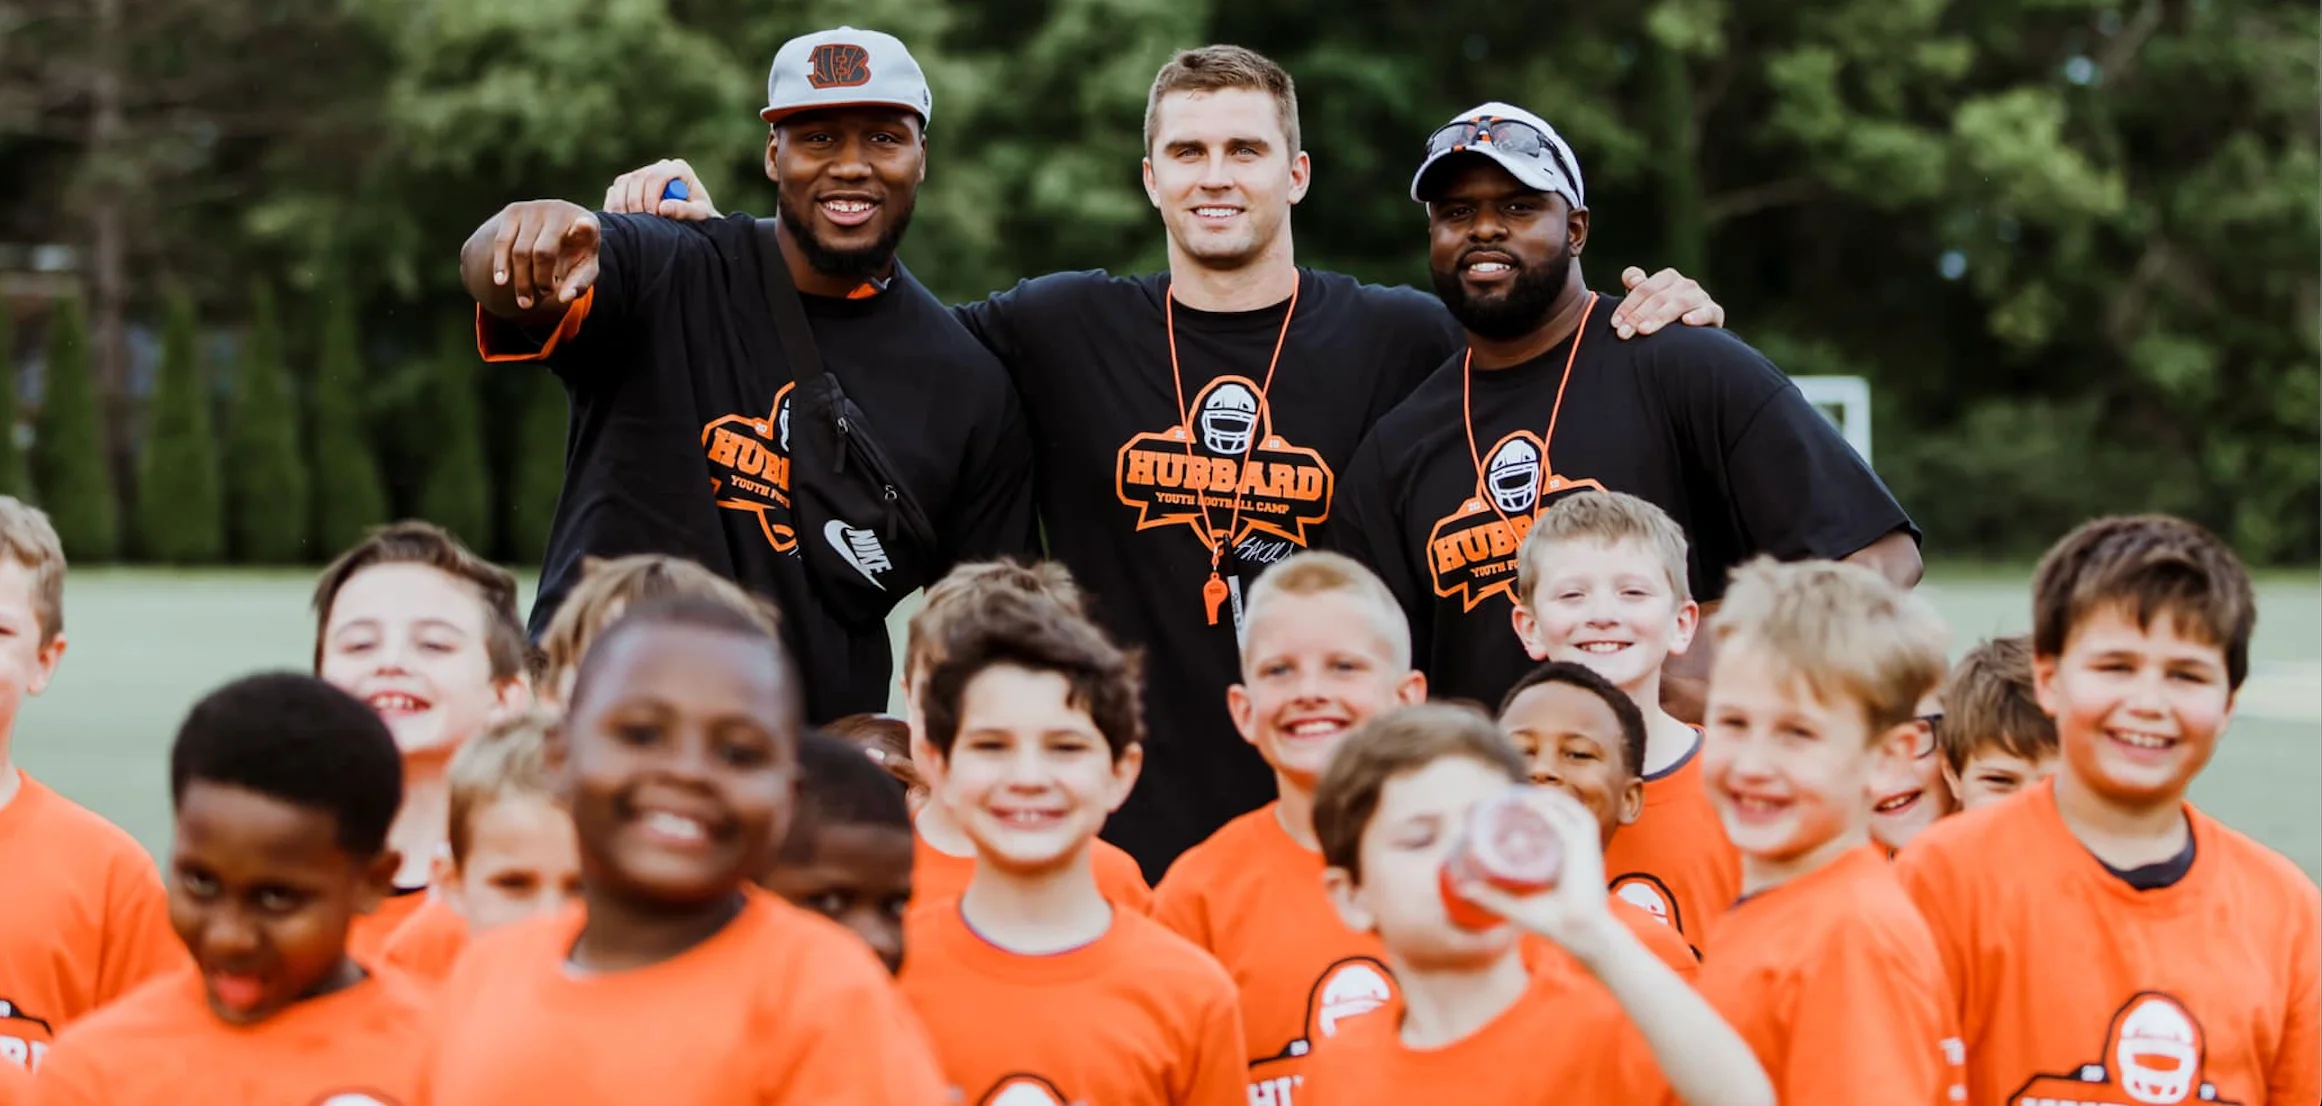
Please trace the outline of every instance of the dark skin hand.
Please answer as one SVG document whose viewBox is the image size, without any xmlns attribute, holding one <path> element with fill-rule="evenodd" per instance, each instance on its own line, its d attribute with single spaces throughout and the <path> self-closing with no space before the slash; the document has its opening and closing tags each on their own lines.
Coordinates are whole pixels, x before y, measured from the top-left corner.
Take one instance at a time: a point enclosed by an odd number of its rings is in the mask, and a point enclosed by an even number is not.
<svg viewBox="0 0 2322 1106">
<path fill-rule="evenodd" d="M 595 215 L 579 205 L 555 199 L 513 203 L 480 226 L 461 248 L 462 283 L 481 307 L 495 316 L 528 326 L 554 325 L 597 277 L 601 227 Z"/>
<path fill-rule="evenodd" d="M 1678 720 L 1699 726 L 1704 716 L 1709 676 L 1716 652 L 1715 636 L 1706 629 L 1718 603 L 1702 603 L 1701 622 L 1704 627 L 1684 654 L 1670 656 L 1663 667 L 1661 690 L 1662 708 Z M 1871 568 L 1902 588 L 1915 587 L 1923 576 L 1923 565 L 1917 542 L 1906 531 L 1896 530 L 1841 560 Z"/>
</svg>

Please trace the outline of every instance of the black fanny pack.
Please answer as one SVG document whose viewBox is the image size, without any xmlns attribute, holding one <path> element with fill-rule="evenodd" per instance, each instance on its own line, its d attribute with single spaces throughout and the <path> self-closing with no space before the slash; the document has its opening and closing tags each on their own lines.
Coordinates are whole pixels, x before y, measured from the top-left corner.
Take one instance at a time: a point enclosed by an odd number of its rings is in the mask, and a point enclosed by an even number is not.
<svg viewBox="0 0 2322 1106">
<path fill-rule="evenodd" d="M 871 423 L 824 365 L 794 282 L 782 255 L 774 219 L 756 221 L 758 265 L 787 367 L 793 381 L 787 430 L 791 506 L 798 552 L 807 567 L 809 583 L 829 616 L 862 629 L 880 624 L 904 595 L 924 583 L 938 555 L 934 528 L 877 439 Z"/>
</svg>

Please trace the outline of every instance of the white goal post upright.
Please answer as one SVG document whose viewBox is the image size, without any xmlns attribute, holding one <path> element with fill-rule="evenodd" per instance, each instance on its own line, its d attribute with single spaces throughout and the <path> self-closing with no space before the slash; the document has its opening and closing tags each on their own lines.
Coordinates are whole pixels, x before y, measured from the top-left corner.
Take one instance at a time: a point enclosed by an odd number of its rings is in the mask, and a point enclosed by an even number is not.
<svg viewBox="0 0 2322 1106">
<path fill-rule="evenodd" d="M 1869 383 L 1865 378 L 1854 376 L 1800 376 L 1792 378 L 1808 402 L 1832 419 L 1848 442 L 1868 464 L 1872 461 L 1872 419 Z"/>
</svg>

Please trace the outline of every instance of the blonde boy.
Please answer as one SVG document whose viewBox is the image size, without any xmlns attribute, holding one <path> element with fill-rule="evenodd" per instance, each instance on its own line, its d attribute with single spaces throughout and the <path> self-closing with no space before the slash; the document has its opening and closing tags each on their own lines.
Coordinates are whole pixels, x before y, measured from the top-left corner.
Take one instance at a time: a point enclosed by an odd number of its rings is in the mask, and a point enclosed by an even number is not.
<svg viewBox="0 0 2322 1106">
<path fill-rule="evenodd" d="M 1709 694 L 1703 760 L 1710 795 L 1743 859 L 1743 897 L 1712 933 L 1697 986 L 1752 1045 L 1786 1106 L 1873 1101 L 1926 1106 L 1949 1102 L 1957 1080 L 1951 1004 L 1933 937 L 1871 835 L 1870 782 L 1880 765 L 1912 757 L 1920 737 L 1915 710 L 1944 673 L 1943 627 L 1923 601 L 1865 567 L 1816 561 L 1780 564 L 1762 558 L 1739 568 L 1712 625 L 1718 647 Z"/>
<path fill-rule="evenodd" d="M 449 768 L 448 850 L 438 855 L 430 875 L 433 899 L 389 938 L 383 951 L 386 962 L 422 979 L 441 982 L 470 936 L 557 909 L 581 893 L 578 848 L 570 816 L 557 799 L 546 766 L 546 734 L 554 719 L 544 713 L 530 712 L 500 724 L 459 750 Z"/>
<path fill-rule="evenodd" d="M 1137 666 L 1091 625 L 1044 597 L 1018 592 L 996 594 L 951 625 L 920 698 L 927 771 L 937 801 L 947 806 L 977 852 L 971 883 L 957 900 L 917 905 L 907 914 L 902 988 L 929 1033 L 955 1101 L 982 1103 L 1102 1102 L 1108 1106 L 1246 1106 L 1243 1039 L 1233 982 L 1210 956 L 1143 914 L 1108 901 L 1098 884 L 1090 853 L 1097 831 L 1134 787 L 1143 758 Z"/>
<path fill-rule="evenodd" d="M 1081 591 L 1061 563 L 1043 562 L 1028 566 L 1005 560 L 961 564 L 930 588 L 908 624 L 900 684 L 905 696 L 913 765 L 924 779 L 935 750 L 926 743 L 922 698 L 928 676 L 943 658 L 943 643 L 956 625 L 976 619 L 986 606 L 1029 596 L 1055 605 L 1066 617 L 1085 618 Z M 956 816 L 933 796 L 914 810 L 915 849 L 913 864 L 913 902 L 934 903 L 959 896 L 965 890 L 974 871 L 974 849 Z M 1108 900 L 1141 912 L 1151 910 L 1152 890 L 1133 857 L 1101 838 L 1091 845 L 1099 885 Z"/>
<path fill-rule="evenodd" d="M 2248 574 L 2230 548 L 2198 525 L 2164 515 L 2099 519 L 2077 529 L 2048 551 L 2033 585 L 2032 669 L 2039 705 L 2056 721 L 2062 763 L 2054 778 L 1934 827 L 1900 856 L 1896 868 L 1931 925 L 1957 995 L 1970 1103 L 2234 1103 L 2243 1106 L 2302 1106 L 2322 1100 L 2322 894 L 2292 863 L 2188 803 L 2186 791 L 2216 751 L 2244 679 L 2257 610 Z"/>
<path fill-rule="evenodd" d="M 57 1032 L 163 970 L 183 962 L 184 954 L 169 925 L 165 894 L 152 860 L 128 834 L 40 783 L 14 760 L 18 715 L 26 699 L 43 691 L 67 649 L 63 622 L 64 550 L 45 513 L 14 498 L 0 495 L 0 1067 L 36 1068 Z"/>
<path fill-rule="evenodd" d="M 1948 783 L 1963 811 L 1990 804 L 2053 775 L 2059 758 L 2056 725 L 2042 710 L 2035 689 L 2029 636 L 2015 635 L 1982 642 L 1963 657 L 1954 668 L 1942 694 L 1942 714 L 1935 727 Z"/>
<path fill-rule="evenodd" d="M 1378 937 L 1402 993 L 1401 1012 L 1360 1018 L 1317 1047 L 1300 1101 L 1335 1106 L 1380 1106 L 1420 1102 L 1616 1106 L 1673 1099 L 1694 1106 L 1771 1106 L 1774 1096 L 1745 1043 L 1614 914 L 1604 886 L 1596 816 L 1562 790 L 1519 786 L 1527 769 L 1516 750 L 1481 713 L 1465 706 L 1423 705 L 1382 713 L 1345 738 L 1316 787 L 1315 825 L 1333 901 L 1347 926 Z M 1475 882 L 1444 888 L 1441 876 L 1477 806 L 1514 793 L 1553 829 L 1563 856 L 1561 877 L 1553 889 L 1519 898 Z M 1455 925 L 1447 908 L 1447 891 L 1504 920 L 1479 930 Z"/>
<path fill-rule="evenodd" d="M 1235 979 L 1241 999 L 1253 1102 L 1291 1106 L 1310 1050 L 1347 1022 L 1391 1001 L 1392 987 L 1375 939 L 1344 927 L 1322 888 L 1323 863 L 1313 824 L 1314 790 L 1331 754 L 1347 733 L 1377 713 L 1425 700 L 1425 678 L 1411 667 L 1411 641 L 1405 617 L 1382 581 L 1357 561 L 1329 552 L 1300 552 L 1259 576 L 1245 604 L 1242 680 L 1228 690 L 1228 707 L 1239 731 L 1274 770 L 1279 796 L 1274 803 L 1235 819 L 1176 861 L 1155 892 L 1154 916 L 1216 957 Z"/>
<path fill-rule="evenodd" d="M 1644 800 L 1635 821 L 1607 843 L 1605 862 L 1615 893 L 1675 927 L 1698 953 L 1717 915 L 1739 896 L 1740 859 L 1725 835 L 1701 778 L 1701 732 L 1668 714 L 1661 705 L 1662 667 L 1692 644 L 1701 614 L 1688 585 L 1686 536 L 1671 517 L 1653 503 L 1624 492 L 1586 492 L 1566 497 L 1544 510 L 1520 547 L 1514 629 L 1533 659 L 1578 662 L 1602 674 L 1630 697 L 1645 717 Z"/>
</svg>

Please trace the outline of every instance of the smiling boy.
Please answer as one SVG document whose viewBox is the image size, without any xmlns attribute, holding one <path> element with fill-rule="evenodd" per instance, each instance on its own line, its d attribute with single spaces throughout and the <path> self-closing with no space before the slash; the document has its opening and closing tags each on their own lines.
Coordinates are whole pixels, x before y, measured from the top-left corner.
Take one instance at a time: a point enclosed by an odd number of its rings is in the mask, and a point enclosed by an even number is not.
<svg viewBox="0 0 2322 1106">
<path fill-rule="evenodd" d="M 914 839 L 902 784 L 858 746 L 827 734 L 808 732 L 799 740 L 799 805 L 772 865 L 758 878 L 759 884 L 795 905 L 815 912 L 849 929 L 877 953 L 890 972 L 899 972 L 905 960 L 904 914 L 913 892 Z"/>
<path fill-rule="evenodd" d="M 373 977 L 346 949 L 352 922 L 389 891 L 398 860 L 386 841 L 400 798 L 402 768 L 393 737 L 368 707 L 312 677 L 282 674 L 248 677 L 209 694 L 188 713 L 170 754 L 171 793 L 177 816 L 170 862 L 170 919 L 196 967 L 158 979 L 61 1036 L 36 1082 L 43 1106 L 173 1106 L 188 1103 L 391 1103 L 408 1101 L 415 1081 L 410 1058 L 424 1042 L 429 1013 L 425 995 L 396 973 Z"/>
</svg>

